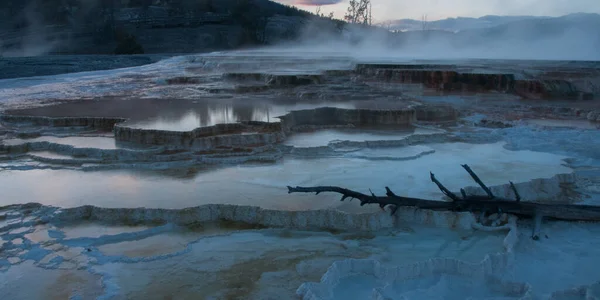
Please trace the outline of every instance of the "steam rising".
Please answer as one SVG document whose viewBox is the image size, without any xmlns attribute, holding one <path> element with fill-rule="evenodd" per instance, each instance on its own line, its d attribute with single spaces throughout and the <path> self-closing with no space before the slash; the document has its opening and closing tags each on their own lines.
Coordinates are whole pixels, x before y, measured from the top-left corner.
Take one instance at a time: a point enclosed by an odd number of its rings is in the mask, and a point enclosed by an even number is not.
<svg viewBox="0 0 600 300">
<path fill-rule="evenodd" d="M 0 56 L 35 56 L 44 55 L 62 46 L 66 46 L 71 42 L 69 38 L 63 35 L 59 38 L 54 39 L 60 32 L 64 30 L 61 26 L 54 26 L 52 21 L 45 20 L 48 16 L 57 17 L 59 14 L 68 12 L 64 25 L 73 28 L 78 28 L 83 26 L 90 21 L 90 13 L 96 8 L 101 5 L 103 0 L 78 0 L 78 7 L 68 6 L 64 0 L 59 5 L 48 0 L 1 0 L 6 6 L 0 7 L 0 18 L 4 12 L 4 19 L 0 19 Z M 21 47 L 10 47 L 10 50 L 4 50 L 4 46 L 13 44 L 18 42 Z M 24 23 L 24 28 L 17 30 L 13 27 L 21 27 Z M 11 8 L 16 11 L 9 14 Z"/>
<path fill-rule="evenodd" d="M 365 28 L 360 26 L 348 25 L 341 29 L 340 23 L 322 18 L 316 18 L 304 24 L 299 40 L 281 46 L 269 48 L 274 52 L 291 51 L 301 51 L 341 53 L 356 57 L 380 59 L 393 58 L 422 59 L 451 59 L 474 58 L 505 59 L 591 60 L 600 60 L 600 14 L 572 14 L 564 17 L 522 20 L 488 28 L 464 30 L 456 33 L 438 30 L 431 30 L 393 33 L 382 27 Z M 30 1 L 19 14 L 12 17 L 24 20 L 29 25 L 15 37 L 10 37 L 11 33 L 0 35 L 0 56 L 28 56 L 41 55 L 71 43 L 68 37 L 50 41 L 47 37 L 54 34 L 56 30 L 46 25 L 38 7 L 43 0 Z M 90 11 L 99 5 L 99 0 L 86 0 L 72 13 L 68 21 L 70 27 L 77 28 L 86 21 Z M 288 4 L 315 5 L 327 5 L 342 2 L 342 0 L 288 0 Z M 2 53 L 2 47 L 15 40 L 20 40 L 22 48 Z"/>
<path fill-rule="evenodd" d="M 325 20 L 315 20 L 309 23 L 303 31 L 301 42 L 289 45 L 276 51 L 318 51 L 334 53 L 344 53 L 353 57 L 383 60 L 388 58 L 423 59 L 465 59 L 470 58 L 493 59 L 579 60 L 600 60 L 600 14 L 575 14 L 557 18 L 524 20 L 490 28 L 467 30 L 455 33 L 446 31 L 432 30 L 393 33 L 383 28 L 373 29 L 350 25 L 346 27 L 340 32 L 335 29 L 333 24 L 326 25 Z"/>
</svg>

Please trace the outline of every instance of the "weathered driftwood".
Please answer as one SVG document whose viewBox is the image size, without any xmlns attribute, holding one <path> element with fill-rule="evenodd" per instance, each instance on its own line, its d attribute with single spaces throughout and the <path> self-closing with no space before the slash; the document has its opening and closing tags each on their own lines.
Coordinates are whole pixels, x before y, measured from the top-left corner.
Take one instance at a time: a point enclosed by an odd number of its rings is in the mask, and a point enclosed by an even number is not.
<svg viewBox="0 0 600 300">
<path fill-rule="evenodd" d="M 288 193 L 310 193 L 335 192 L 342 195 L 341 201 L 348 199 L 356 199 L 360 201 L 360 205 L 371 204 L 378 204 L 382 209 L 390 205 L 392 216 L 400 206 L 411 206 L 423 209 L 478 212 L 486 213 L 501 212 L 532 218 L 535 220 L 533 238 L 537 240 L 541 218 L 546 218 L 576 221 L 600 221 L 600 206 L 557 204 L 546 204 L 520 201 L 522 200 L 514 184 L 510 182 L 511 187 L 515 194 L 515 199 L 496 198 L 491 191 L 471 169 L 468 165 L 461 165 L 485 192 L 487 196 L 469 195 L 461 188 L 461 198 L 450 191 L 430 172 L 430 178 L 451 201 L 443 201 L 406 197 L 396 195 L 386 186 L 386 196 L 376 196 L 373 192 L 369 195 L 336 186 L 294 187 L 288 186 Z"/>
</svg>

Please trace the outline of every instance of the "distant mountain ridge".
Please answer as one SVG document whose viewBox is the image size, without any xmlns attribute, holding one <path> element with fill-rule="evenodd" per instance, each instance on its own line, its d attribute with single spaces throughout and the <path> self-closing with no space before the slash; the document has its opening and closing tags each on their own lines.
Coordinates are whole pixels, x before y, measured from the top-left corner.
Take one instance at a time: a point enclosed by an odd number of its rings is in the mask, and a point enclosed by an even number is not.
<svg viewBox="0 0 600 300">
<path fill-rule="evenodd" d="M 402 19 L 383 22 L 378 24 L 392 30 L 402 31 L 433 30 L 440 30 L 453 32 L 457 32 L 474 29 L 484 29 L 504 25 L 515 22 L 547 20 L 556 19 L 561 19 L 573 21 L 584 21 L 590 19 L 600 18 L 600 14 L 590 13 L 576 13 L 558 17 L 542 16 L 510 16 L 488 15 L 478 18 L 463 17 L 451 18 L 433 21 L 426 21 L 411 19 Z"/>
<path fill-rule="evenodd" d="M 422 26 L 412 30 L 404 30 L 389 35 L 394 37 L 392 48 L 399 49 L 411 55 L 430 57 L 453 57 L 521 59 L 600 60 L 600 14 L 588 13 L 578 13 L 557 17 L 531 17 L 527 16 L 515 17 L 489 16 L 476 19 L 472 18 L 463 18 L 434 21 L 431 27 L 426 26 L 424 31 Z M 447 23 L 439 21 L 454 21 L 453 27 L 448 27 L 439 26 Z M 459 30 L 455 28 L 468 28 Z M 385 29 L 388 26 L 382 24 Z"/>
</svg>

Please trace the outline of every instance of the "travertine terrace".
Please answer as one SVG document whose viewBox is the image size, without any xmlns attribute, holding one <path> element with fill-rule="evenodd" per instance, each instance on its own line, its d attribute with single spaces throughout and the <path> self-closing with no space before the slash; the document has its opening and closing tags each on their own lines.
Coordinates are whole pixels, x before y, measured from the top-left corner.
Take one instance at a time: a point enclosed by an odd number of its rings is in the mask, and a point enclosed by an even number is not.
<svg viewBox="0 0 600 300">
<path fill-rule="evenodd" d="M 338 195 L 287 194 L 286 186 L 342 186 L 365 193 L 383 194 L 386 186 L 404 196 L 444 201 L 443 195 L 429 180 L 430 170 L 452 190 L 481 193 L 459 164 L 470 164 L 498 196 L 510 195 L 512 180 L 526 202 L 600 205 L 600 62 L 463 60 L 435 61 L 357 58 L 328 53 L 285 53 L 246 51 L 175 57 L 142 67 L 0 81 L 0 267 L 0 294 L 13 299 L 263 299 L 299 297 L 305 299 L 432 299 L 490 298 L 517 299 L 591 299 L 598 297 L 600 224 L 544 220 L 540 240 L 531 240 L 532 221 L 499 212 L 484 215 L 402 208 L 394 216 L 377 208 L 339 201 Z M 36 288 L 25 288 L 34 280 Z"/>
</svg>

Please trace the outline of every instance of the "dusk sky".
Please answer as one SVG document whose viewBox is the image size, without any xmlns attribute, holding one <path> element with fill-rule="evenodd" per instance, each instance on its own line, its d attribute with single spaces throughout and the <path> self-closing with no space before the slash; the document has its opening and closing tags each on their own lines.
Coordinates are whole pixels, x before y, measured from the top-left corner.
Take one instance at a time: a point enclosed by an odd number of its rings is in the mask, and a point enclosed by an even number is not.
<svg viewBox="0 0 600 300">
<path fill-rule="evenodd" d="M 427 15 L 429 20 L 434 20 L 460 16 L 467 17 L 480 17 L 486 15 L 525 15 L 548 16 L 558 16 L 578 12 L 600 13 L 600 0 L 372 0 L 373 8 L 373 18 L 378 21 L 407 18 L 420 19 L 422 15 Z M 337 18 L 342 18 L 350 0 L 274 0 L 281 3 L 290 4 L 314 12 L 317 5 L 321 4 L 323 13 L 334 12 Z"/>
</svg>

